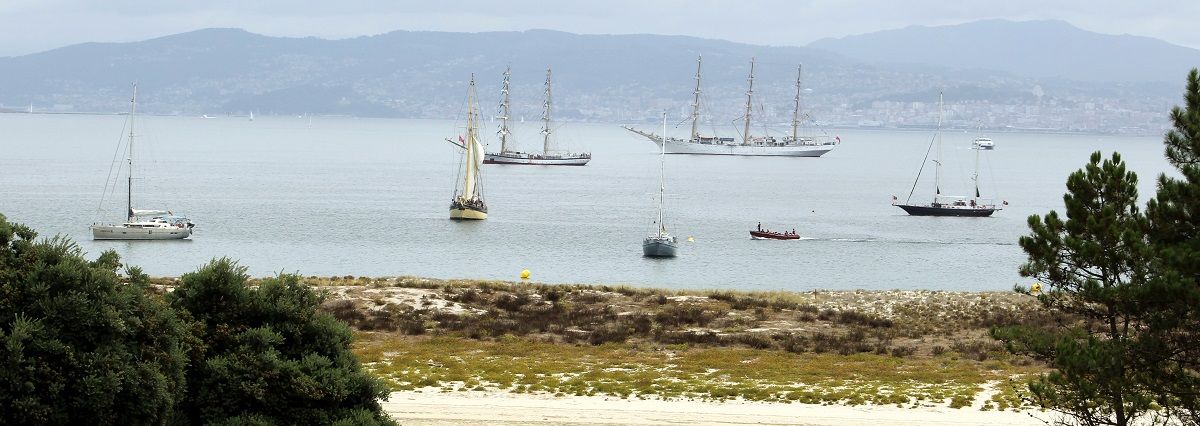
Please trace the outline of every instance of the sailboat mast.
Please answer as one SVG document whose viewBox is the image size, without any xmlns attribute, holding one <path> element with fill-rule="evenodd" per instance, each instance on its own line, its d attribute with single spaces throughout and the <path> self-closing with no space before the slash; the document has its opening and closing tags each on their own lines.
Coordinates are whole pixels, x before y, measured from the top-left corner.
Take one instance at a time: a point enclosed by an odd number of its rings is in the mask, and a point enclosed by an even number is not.
<svg viewBox="0 0 1200 426">
<path fill-rule="evenodd" d="M 936 166 L 935 171 L 935 190 L 934 203 L 937 203 L 938 197 L 940 194 L 940 173 L 942 166 L 942 139 L 940 131 L 941 131 L 943 118 L 943 94 L 939 91 L 938 118 L 935 138 L 936 136 L 937 154 L 935 162 Z"/>
<path fill-rule="evenodd" d="M 464 192 L 461 196 L 465 199 L 470 199 L 475 195 L 477 163 L 476 157 L 480 154 L 476 152 L 476 132 L 477 130 L 475 77 L 472 72 L 469 84 L 468 100 L 467 137 L 464 143 L 465 153 L 465 165 Z"/>
<path fill-rule="evenodd" d="M 545 89 L 545 99 L 542 119 L 543 121 L 543 127 L 542 132 L 544 139 L 543 153 L 549 153 L 550 149 L 550 142 L 552 130 L 551 125 L 552 98 L 551 77 L 551 70 L 549 67 L 546 74 Z"/>
<path fill-rule="evenodd" d="M 797 70 L 796 89 L 796 94 L 794 99 L 795 105 L 792 123 L 792 141 L 798 141 L 798 130 L 800 118 L 800 106 L 801 84 L 801 66 L 798 66 Z"/>
<path fill-rule="evenodd" d="M 698 130 L 698 120 L 700 116 L 701 77 L 701 70 L 702 56 L 698 56 L 697 63 L 697 68 L 695 77 L 696 83 L 694 91 L 694 100 L 692 106 L 692 112 L 691 117 L 692 121 L 690 141 L 698 141 L 699 137 Z"/>
<path fill-rule="evenodd" d="M 129 143 L 129 151 L 127 159 L 129 168 L 129 172 L 127 184 L 127 222 L 133 222 L 134 218 L 132 203 L 133 158 L 134 146 L 134 119 L 136 115 L 136 109 L 137 87 L 136 82 L 133 86 L 133 94 L 131 100 L 130 124 Z"/>
<path fill-rule="evenodd" d="M 975 186 L 975 198 L 977 202 L 980 197 L 979 182 L 979 158 L 981 149 L 977 146 L 974 147 L 976 152 L 975 157 L 975 163 L 974 174 L 973 178 Z"/>
<path fill-rule="evenodd" d="M 751 141 L 749 132 L 750 130 L 752 110 L 752 100 L 754 76 L 754 71 L 755 59 L 752 58 L 750 67 L 750 71 L 748 79 L 749 87 L 746 93 L 747 97 L 744 120 L 743 144 L 749 145 Z"/>
<path fill-rule="evenodd" d="M 663 138 L 664 142 L 661 146 L 660 159 L 660 196 L 658 210 L 658 217 L 657 222 L 659 225 L 659 232 L 660 236 L 666 232 L 665 226 L 662 221 L 665 189 L 665 141 L 667 137 L 667 114 L 665 110 L 663 113 Z"/>
<path fill-rule="evenodd" d="M 508 152 L 507 146 L 508 136 L 512 133 L 509 127 L 510 109 L 510 67 L 506 67 L 506 71 L 504 73 L 502 89 L 501 116 L 501 127 L 499 131 L 501 142 L 501 152 L 504 153 Z"/>
</svg>

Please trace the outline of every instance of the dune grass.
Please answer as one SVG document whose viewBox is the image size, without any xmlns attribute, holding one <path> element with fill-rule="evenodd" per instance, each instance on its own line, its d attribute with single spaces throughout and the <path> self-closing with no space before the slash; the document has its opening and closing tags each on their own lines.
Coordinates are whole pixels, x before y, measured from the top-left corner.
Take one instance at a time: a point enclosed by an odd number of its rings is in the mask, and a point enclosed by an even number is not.
<svg viewBox="0 0 1200 426">
<path fill-rule="evenodd" d="M 915 359 L 865 353 L 851 355 L 795 353 L 736 347 L 699 347 L 684 345 L 617 344 L 577 345 L 541 342 L 509 336 L 489 341 L 444 337 L 400 337 L 384 333 L 357 333 L 355 351 L 367 369 L 387 381 L 396 390 L 428 389 L 445 392 L 476 390 L 543 393 L 557 395 L 597 395 L 623 398 L 662 399 L 736 400 L 817 404 L 969 407 L 981 402 L 985 409 L 1010 409 L 1021 405 L 1002 390 L 988 401 L 975 401 L 987 383 L 1008 383 L 1011 377 L 1025 377 L 1042 371 L 1039 367 L 1010 364 L 1001 353 L 985 364 L 951 352 L 936 357 Z"/>
</svg>

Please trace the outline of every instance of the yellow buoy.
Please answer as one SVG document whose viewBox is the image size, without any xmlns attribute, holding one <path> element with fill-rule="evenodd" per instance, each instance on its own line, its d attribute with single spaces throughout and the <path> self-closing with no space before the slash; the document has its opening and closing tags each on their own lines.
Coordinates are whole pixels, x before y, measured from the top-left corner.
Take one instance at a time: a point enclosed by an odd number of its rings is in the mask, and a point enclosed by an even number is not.
<svg viewBox="0 0 1200 426">
<path fill-rule="evenodd" d="M 527 280 L 531 277 L 531 272 L 527 269 L 523 269 L 520 274 L 520 278 L 523 280 Z"/>
<path fill-rule="evenodd" d="M 694 237 L 690 236 L 687 239 L 688 242 L 694 242 Z"/>
<path fill-rule="evenodd" d="M 1030 288 L 1031 292 L 1032 293 L 1036 294 L 1041 292 L 1042 287 L 1041 283 L 1039 283 L 1035 282 Z"/>
</svg>

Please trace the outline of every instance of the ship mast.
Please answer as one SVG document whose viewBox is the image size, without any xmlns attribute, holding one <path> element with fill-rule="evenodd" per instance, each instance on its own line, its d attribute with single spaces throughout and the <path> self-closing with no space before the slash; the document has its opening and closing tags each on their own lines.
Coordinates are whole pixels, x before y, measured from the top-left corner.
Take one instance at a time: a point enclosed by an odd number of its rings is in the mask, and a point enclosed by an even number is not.
<svg viewBox="0 0 1200 426">
<path fill-rule="evenodd" d="M 546 74 L 545 89 L 545 99 L 542 118 L 543 122 L 543 128 L 541 132 L 544 137 L 544 142 L 543 153 L 549 153 L 551 135 L 552 131 L 551 124 L 552 99 L 551 76 L 551 70 L 549 67 Z"/>
<path fill-rule="evenodd" d="M 460 200 L 468 200 L 472 198 L 476 195 L 477 184 L 478 162 L 477 157 L 482 154 L 476 151 L 477 143 L 477 124 L 475 77 L 472 72 L 469 85 L 467 110 L 468 109 L 467 127 L 466 132 L 467 136 L 464 142 L 465 154 L 465 163 L 464 190 Z"/>
<path fill-rule="evenodd" d="M 941 131 L 943 116 L 943 94 L 939 91 L 938 117 L 936 133 L 935 133 L 937 148 L 937 156 L 935 160 L 936 167 L 935 170 L 935 194 L 933 203 L 937 204 L 940 193 L 940 173 L 942 165 L 942 139 L 940 131 Z"/>
<path fill-rule="evenodd" d="M 500 106 L 501 120 L 501 125 L 498 132 L 501 140 L 501 153 L 508 152 L 507 146 L 508 138 L 511 133 L 508 121 L 510 117 L 510 67 L 506 67 L 503 77 L 502 90 L 502 101 Z"/>
<path fill-rule="evenodd" d="M 130 125 L 129 140 L 129 151 L 127 159 L 129 167 L 129 174 L 127 184 L 127 222 L 134 222 L 134 213 L 132 207 L 132 192 L 133 170 L 133 164 L 132 162 L 134 146 L 134 118 L 136 114 L 136 107 L 137 87 L 136 82 L 133 86 L 133 95 L 131 99 Z"/>
<path fill-rule="evenodd" d="M 750 133 L 750 128 L 752 113 L 752 100 L 754 76 L 754 67 L 755 61 L 752 57 L 750 68 L 750 71 L 748 79 L 749 87 L 746 93 L 747 97 L 744 120 L 743 144 L 748 145 L 751 143 Z"/>
<path fill-rule="evenodd" d="M 658 218 L 657 222 L 659 226 L 659 235 L 660 237 L 666 234 L 666 228 L 662 221 L 663 208 L 665 196 L 665 141 L 667 137 L 667 114 L 665 110 L 663 113 L 663 138 L 664 142 L 661 146 L 660 161 L 660 196 L 658 210 Z"/>
<path fill-rule="evenodd" d="M 695 77 L 696 83 L 694 91 L 694 100 L 692 106 L 692 112 L 691 117 L 692 121 L 690 141 L 699 141 L 698 126 L 698 120 L 700 116 L 701 76 L 701 68 L 702 56 L 698 56 L 697 63 L 697 68 Z"/>
<path fill-rule="evenodd" d="M 801 66 L 797 66 L 796 93 L 794 100 L 795 104 L 794 113 L 792 123 L 792 140 L 798 142 L 798 130 L 800 118 L 800 106 L 801 84 Z"/>
<path fill-rule="evenodd" d="M 977 146 L 975 146 L 975 163 L 974 174 L 973 178 L 975 186 L 975 198 L 977 203 L 981 195 L 979 188 L 979 158 L 981 149 Z"/>
</svg>

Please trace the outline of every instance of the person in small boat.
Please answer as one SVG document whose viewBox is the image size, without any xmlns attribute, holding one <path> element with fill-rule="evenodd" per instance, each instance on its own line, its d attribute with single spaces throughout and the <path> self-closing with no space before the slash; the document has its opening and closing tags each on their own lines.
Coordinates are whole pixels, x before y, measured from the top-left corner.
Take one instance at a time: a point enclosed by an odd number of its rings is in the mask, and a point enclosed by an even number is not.
<svg viewBox="0 0 1200 426">
<path fill-rule="evenodd" d="M 761 222 L 759 222 L 757 228 L 760 233 L 762 230 Z"/>
</svg>

